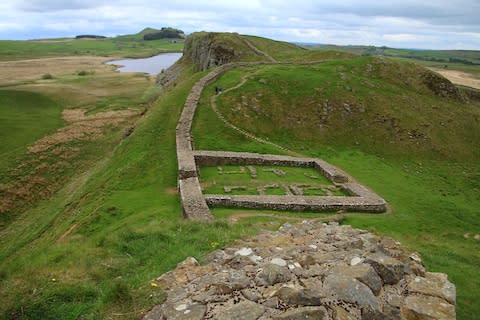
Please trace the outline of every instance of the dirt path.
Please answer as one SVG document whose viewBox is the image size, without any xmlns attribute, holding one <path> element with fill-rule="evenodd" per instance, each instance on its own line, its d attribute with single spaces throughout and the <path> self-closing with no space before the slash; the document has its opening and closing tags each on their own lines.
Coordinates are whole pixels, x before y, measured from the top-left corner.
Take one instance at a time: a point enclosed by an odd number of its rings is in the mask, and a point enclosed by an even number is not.
<svg viewBox="0 0 480 320">
<path fill-rule="evenodd" d="M 431 70 L 436 72 L 440 74 L 452 82 L 452 83 L 466 86 L 478 89 L 480 89 L 480 78 L 479 78 L 472 74 L 460 71 L 454 70 L 450 70 L 435 68 L 428 68 Z"/>
<path fill-rule="evenodd" d="M 241 38 L 246 45 L 251 49 L 258 54 L 263 56 L 269 60 L 271 62 L 275 63 L 278 61 L 275 59 L 267 53 L 259 49 L 255 46 L 247 39 L 245 37 L 241 37 Z"/>
</svg>

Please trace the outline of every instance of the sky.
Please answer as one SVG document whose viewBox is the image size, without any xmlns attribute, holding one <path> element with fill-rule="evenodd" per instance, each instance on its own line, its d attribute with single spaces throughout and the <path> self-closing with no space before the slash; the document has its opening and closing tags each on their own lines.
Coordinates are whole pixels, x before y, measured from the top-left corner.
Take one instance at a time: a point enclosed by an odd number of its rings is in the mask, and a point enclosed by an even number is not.
<svg viewBox="0 0 480 320">
<path fill-rule="evenodd" d="M 160 28 L 165 26 L 176 27 L 188 33 L 199 31 L 217 31 L 256 35 L 286 41 L 346 45 L 372 45 L 402 48 L 443 49 L 467 49 L 480 50 L 480 0 L 364 0 L 360 1 L 348 0 L 239 0 L 115 0 L 1 0 L 0 5 L 0 39 L 31 39 L 73 36 L 80 34 L 92 34 L 110 36 L 136 33 L 146 27 Z"/>
</svg>

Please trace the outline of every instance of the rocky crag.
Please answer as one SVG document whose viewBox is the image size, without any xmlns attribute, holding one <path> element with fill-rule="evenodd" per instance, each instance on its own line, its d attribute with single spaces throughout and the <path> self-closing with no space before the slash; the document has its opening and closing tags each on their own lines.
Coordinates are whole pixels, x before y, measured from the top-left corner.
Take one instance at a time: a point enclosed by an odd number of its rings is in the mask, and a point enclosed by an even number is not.
<svg viewBox="0 0 480 320">
<path fill-rule="evenodd" d="M 206 264 L 200 265 L 192 256 L 179 264 L 176 269 L 165 274 L 154 280 L 154 285 L 166 290 L 168 297 L 164 304 L 158 306 L 145 316 L 143 320 L 166 319 L 312 319 L 352 320 L 360 319 L 455 319 L 455 286 L 449 282 L 445 274 L 426 272 L 419 254 L 406 251 L 398 242 L 388 238 L 381 238 L 365 231 L 336 223 L 324 224 L 313 221 L 305 221 L 297 225 L 284 224 L 277 232 L 266 231 L 253 238 L 213 252 L 206 257 Z"/>
</svg>

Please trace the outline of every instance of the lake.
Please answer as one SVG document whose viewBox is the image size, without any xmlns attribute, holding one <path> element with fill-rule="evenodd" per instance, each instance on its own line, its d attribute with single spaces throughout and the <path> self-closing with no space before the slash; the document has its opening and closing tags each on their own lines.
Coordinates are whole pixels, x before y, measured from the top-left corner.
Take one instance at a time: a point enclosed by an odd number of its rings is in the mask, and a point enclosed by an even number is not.
<svg viewBox="0 0 480 320">
<path fill-rule="evenodd" d="M 158 55 L 147 58 L 129 59 L 115 60 L 107 62 L 107 64 L 115 65 L 120 66 L 116 69 L 121 72 L 139 72 L 146 73 L 151 75 L 155 75 L 159 73 L 164 69 L 166 69 L 173 65 L 176 61 L 180 59 L 183 53 L 163 53 Z"/>
</svg>

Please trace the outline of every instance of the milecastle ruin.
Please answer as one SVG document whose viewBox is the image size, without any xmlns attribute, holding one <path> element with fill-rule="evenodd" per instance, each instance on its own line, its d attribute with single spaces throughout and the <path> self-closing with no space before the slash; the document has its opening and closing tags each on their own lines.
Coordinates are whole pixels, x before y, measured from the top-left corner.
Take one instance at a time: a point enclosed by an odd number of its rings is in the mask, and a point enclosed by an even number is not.
<svg viewBox="0 0 480 320">
<path fill-rule="evenodd" d="M 347 174 L 334 166 L 320 159 L 260 154 L 217 151 L 202 151 L 193 149 L 191 132 L 193 119 L 202 93 L 205 87 L 227 71 L 237 67 L 265 64 L 265 62 L 257 62 L 253 63 L 227 63 L 215 69 L 197 82 L 192 89 L 186 101 L 176 129 L 176 140 L 179 180 L 178 184 L 184 217 L 188 219 L 199 220 L 211 220 L 212 216 L 208 206 L 223 206 L 241 208 L 266 209 L 296 211 L 356 211 L 378 213 L 386 211 L 386 201 L 357 182 Z M 198 166 L 214 166 L 223 164 L 252 165 L 279 165 L 310 168 L 315 169 L 349 196 L 319 196 L 287 195 L 283 196 L 273 195 L 204 195 L 200 183 Z"/>
</svg>

